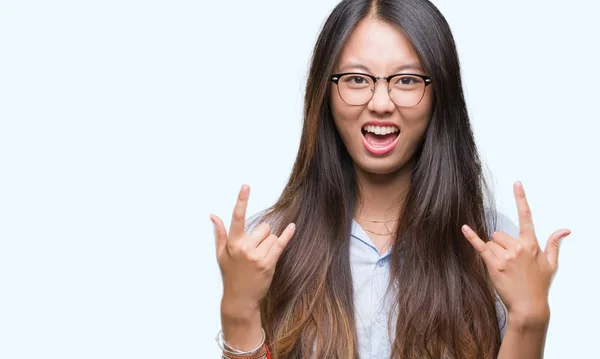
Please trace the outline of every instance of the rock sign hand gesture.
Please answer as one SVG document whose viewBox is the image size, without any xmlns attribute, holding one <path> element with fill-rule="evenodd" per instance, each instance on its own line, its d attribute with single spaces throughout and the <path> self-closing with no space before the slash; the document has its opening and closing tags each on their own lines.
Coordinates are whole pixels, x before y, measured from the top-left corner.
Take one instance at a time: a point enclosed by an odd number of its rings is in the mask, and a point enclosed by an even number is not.
<svg viewBox="0 0 600 359">
<path fill-rule="evenodd" d="M 500 297 L 509 311 L 509 321 L 517 320 L 528 326 L 537 325 L 545 325 L 549 319 L 548 293 L 551 282 L 558 268 L 558 258 L 560 241 L 572 232 L 566 228 L 555 231 L 549 238 L 544 251 L 540 250 L 534 229 L 531 212 L 521 182 L 515 182 L 514 187 L 514 193 L 518 210 L 520 233 L 516 239 L 501 231 L 493 232 L 492 241 L 484 242 L 470 227 L 465 224 L 462 229 L 464 235 L 483 258 L 492 281 Z"/>
<path fill-rule="evenodd" d="M 276 264 L 283 250 L 294 233 L 295 225 L 291 222 L 280 236 L 272 234 L 269 224 L 264 222 L 260 224 L 250 233 L 245 233 L 245 220 L 250 188 L 244 184 L 239 193 L 228 234 L 221 219 L 214 215 L 210 216 L 215 228 L 217 259 L 222 276 L 223 284 L 223 298 L 227 298 L 229 303 L 241 310 L 255 311 L 259 309 L 260 302 L 266 294 L 273 278 Z"/>
</svg>

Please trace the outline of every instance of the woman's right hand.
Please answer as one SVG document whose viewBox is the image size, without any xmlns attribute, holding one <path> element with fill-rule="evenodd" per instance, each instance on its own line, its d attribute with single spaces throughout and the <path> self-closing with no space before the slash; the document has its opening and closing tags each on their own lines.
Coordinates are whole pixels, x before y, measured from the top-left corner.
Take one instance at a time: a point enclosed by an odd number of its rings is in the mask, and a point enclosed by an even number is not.
<svg viewBox="0 0 600 359">
<path fill-rule="evenodd" d="M 250 189 L 248 185 L 242 185 L 233 213 L 230 229 L 228 234 L 221 219 L 214 215 L 210 216 L 215 228 L 217 259 L 222 274 L 223 286 L 222 310 L 226 316 L 241 318 L 259 312 L 260 301 L 264 298 L 272 281 L 276 264 L 283 250 L 294 233 L 295 225 L 291 222 L 279 237 L 272 233 L 269 225 L 264 222 L 260 224 L 250 233 L 245 233 L 245 218 Z"/>
</svg>

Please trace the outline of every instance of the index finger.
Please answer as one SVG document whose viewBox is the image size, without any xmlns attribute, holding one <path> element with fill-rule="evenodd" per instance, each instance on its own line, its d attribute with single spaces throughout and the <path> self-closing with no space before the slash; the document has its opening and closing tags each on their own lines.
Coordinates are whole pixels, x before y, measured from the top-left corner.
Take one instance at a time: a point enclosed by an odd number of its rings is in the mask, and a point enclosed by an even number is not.
<svg viewBox="0 0 600 359">
<path fill-rule="evenodd" d="M 245 222 L 246 212 L 250 189 L 248 185 L 244 184 L 241 188 L 238 197 L 233 213 L 229 233 L 231 238 L 239 239 L 244 236 L 245 230 Z"/>
<path fill-rule="evenodd" d="M 514 193 L 516 201 L 518 213 L 519 220 L 520 234 L 528 236 L 535 236 L 535 232 L 532 217 L 531 210 L 528 203 L 522 183 L 518 180 L 514 185 Z"/>
</svg>

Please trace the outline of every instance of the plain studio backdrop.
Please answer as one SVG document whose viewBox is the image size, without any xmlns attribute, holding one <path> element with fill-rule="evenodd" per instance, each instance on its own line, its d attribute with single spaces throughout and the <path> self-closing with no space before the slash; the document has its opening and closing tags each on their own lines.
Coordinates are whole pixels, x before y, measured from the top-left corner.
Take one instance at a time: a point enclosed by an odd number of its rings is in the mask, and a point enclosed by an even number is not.
<svg viewBox="0 0 600 359">
<path fill-rule="evenodd" d="M 251 184 L 250 214 L 270 206 L 280 194 L 292 167 L 300 137 L 303 91 L 311 52 L 321 25 L 337 0 L 283 1 L 19 1 L 0 1 L 0 358 L 216 358 L 219 354 L 214 338 L 220 326 L 219 305 L 222 289 L 209 213 L 219 214 L 228 224 L 237 193 L 242 183 Z M 496 2 L 435 0 L 451 25 L 460 56 L 469 111 L 479 148 L 490 172 L 500 210 L 516 223 L 517 217 L 511 183 L 522 179 L 528 194 L 541 246 L 555 229 L 569 227 L 573 234 L 562 243 L 559 270 L 550 292 L 552 315 L 546 346 L 546 359 L 597 357 L 599 313 L 597 309 L 600 246 L 598 228 L 600 130 L 599 101 L 598 5 L 592 1 L 510 1 Z"/>
</svg>

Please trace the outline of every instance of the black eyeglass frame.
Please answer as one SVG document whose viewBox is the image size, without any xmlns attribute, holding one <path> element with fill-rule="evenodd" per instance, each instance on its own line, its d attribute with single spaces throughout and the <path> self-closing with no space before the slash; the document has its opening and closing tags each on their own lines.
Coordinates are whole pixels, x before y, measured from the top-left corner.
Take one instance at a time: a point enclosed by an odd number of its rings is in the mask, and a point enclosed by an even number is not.
<svg viewBox="0 0 600 359">
<path fill-rule="evenodd" d="M 425 84 L 423 95 L 417 104 L 410 106 L 403 106 L 406 107 L 413 107 L 417 105 L 421 102 L 427 86 L 432 83 L 431 77 L 425 75 L 410 73 L 402 73 L 394 74 L 387 76 L 375 76 L 370 74 L 358 72 L 346 72 L 344 73 L 337 73 L 330 76 L 330 81 L 334 82 L 338 89 L 338 93 L 340 96 L 338 83 L 340 78 L 347 75 L 360 75 L 365 76 L 369 78 L 373 81 L 373 86 L 375 86 L 378 80 L 385 80 L 388 85 L 388 93 L 391 89 L 389 88 L 390 80 L 393 78 L 399 76 L 413 76 L 421 78 Z M 361 106 L 369 102 L 372 98 L 361 105 L 354 105 L 357 106 Z M 397 106 L 402 106 L 401 104 Z"/>
</svg>

